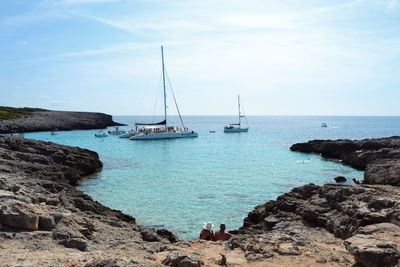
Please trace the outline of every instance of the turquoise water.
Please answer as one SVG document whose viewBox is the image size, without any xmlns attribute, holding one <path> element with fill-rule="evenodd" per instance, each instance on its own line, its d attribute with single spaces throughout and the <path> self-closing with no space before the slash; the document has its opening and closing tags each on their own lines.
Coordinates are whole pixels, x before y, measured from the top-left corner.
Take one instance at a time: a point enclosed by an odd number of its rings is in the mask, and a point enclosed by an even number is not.
<svg viewBox="0 0 400 267">
<path fill-rule="evenodd" d="M 400 118 L 396 117 L 248 117 L 250 128 L 249 133 L 231 134 L 224 134 L 222 130 L 225 123 L 235 121 L 233 117 L 199 117 L 185 117 L 186 125 L 199 132 L 199 137 L 194 139 L 165 140 L 161 141 L 131 141 L 111 136 L 104 138 L 94 138 L 95 131 L 81 131 L 61 132 L 53 137 L 47 132 L 26 134 L 28 138 L 52 141 L 58 143 L 87 148 L 98 152 L 104 164 L 104 170 L 93 179 L 83 181 L 80 188 L 97 200 L 108 206 L 122 211 L 135 217 L 139 223 L 150 226 L 161 225 L 173 231 L 182 238 L 189 239 L 196 238 L 204 222 L 210 221 L 217 225 L 224 222 L 232 229 L 242 226 L 244 216 L 256 206 L 294 188 L 310 182 L 320 184 L 331 182 L 334 177 L 340 175 L 361 179 L 363 173 L 330 161 L 323 160 L 319 156 L 290 152 L 289 148 L 291 144 L 312 139 L 362 138 L 398 135 L 400 131 Z M 116 121 L 132 124 L 136 121 L 151 120 L 151 117 L 115 117 Z M 328 122 L 328 128 L 320 128 L 321 122 Z M 208 133 L 215 129 L 217 133 Z"/>
</svg>

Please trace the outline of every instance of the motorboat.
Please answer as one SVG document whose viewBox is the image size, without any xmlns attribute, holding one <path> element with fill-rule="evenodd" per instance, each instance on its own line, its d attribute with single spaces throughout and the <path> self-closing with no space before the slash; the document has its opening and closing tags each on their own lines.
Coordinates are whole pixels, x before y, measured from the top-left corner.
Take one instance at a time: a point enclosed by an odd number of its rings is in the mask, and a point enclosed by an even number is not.
<svg viewBox="0 0 400 267">
<path fill-rule="evenodd" d="M 126 131 L 124 130 L 119 129 L 119 127 L 115 127 L 113 130 L 109 130 L 108 133 L 111 135 L 121 135 L 126 133 Z"/>
<path fill-rule="evenodd" d="M 103 131 L 98 131 L 100 132 L 95 133 L 95 137 L 100 138 L 108 137 L 108 134 L 107 133 Z"/>
<path fill-rule="evenodd" d="M 131 130 L 130 130 L 120 135 L 119 134 L 119 138 L 126 138 L 128 139 L 134 135 L 137 134 L 137 131 L 133 129 Z"/>
</svg>

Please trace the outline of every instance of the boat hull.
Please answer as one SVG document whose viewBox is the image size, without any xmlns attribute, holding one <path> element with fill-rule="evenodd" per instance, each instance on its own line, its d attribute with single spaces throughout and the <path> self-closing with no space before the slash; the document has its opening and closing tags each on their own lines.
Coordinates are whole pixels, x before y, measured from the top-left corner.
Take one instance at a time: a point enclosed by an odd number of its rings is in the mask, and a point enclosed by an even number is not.
<svg viewBox="0 0 400 267">
<path fill-rule="evenodd" d="M 248 132 L 249 128 L 224 128 L 224 132 L 227 133 L 237 133 L 244 132 Z"/>
<path fill-rule="evenodd" d="M 120 134 L 119 138 L 124 138 L 128 139 L 135 135 L 135 133 L 126 133 L 121 135 Z"/>
<path fill-rule="evenodd" d="M 169 139 L 188 138 L 194 138 L 198 137 L 198 134 L 194 132 L 166 132 L 164 133 L 156 133 L 138 134 L 133 136 L 128 139 L 133 140 L 158 140 Z"/>
</svg>

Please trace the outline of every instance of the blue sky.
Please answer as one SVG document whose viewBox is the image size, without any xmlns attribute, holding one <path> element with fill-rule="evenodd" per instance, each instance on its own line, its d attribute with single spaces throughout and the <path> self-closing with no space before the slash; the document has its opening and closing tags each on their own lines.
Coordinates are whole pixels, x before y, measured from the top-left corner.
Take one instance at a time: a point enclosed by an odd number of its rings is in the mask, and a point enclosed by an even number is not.
<svg viewBox="0 0 400 267">
<path fill-rule="evenodd" d="M 0 8 L 0 105 L 42 107 L 51 109 L 100 111 L 115 114 L 151 115 L 161 113 L 160 44 L 165 46 L 167 70 L 183 115 L 223 115 L 236 113 L 236 93 L 241 94 L 247 114 L 258 115 L 400 115 L 400 0 L 348 0 L 344 1 L 286 0 L 274 1 L 262 0 L 69 0 L 1 0 Z M 176 113 L 170 101 L 169 113 Z"/>
</svg>

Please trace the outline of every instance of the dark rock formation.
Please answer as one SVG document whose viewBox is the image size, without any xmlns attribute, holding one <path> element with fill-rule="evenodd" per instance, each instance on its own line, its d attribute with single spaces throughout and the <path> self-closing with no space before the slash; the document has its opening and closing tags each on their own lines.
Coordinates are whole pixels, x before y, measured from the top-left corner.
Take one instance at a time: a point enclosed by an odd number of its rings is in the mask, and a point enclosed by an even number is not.
<svg viewBox="0 0 400 267">
<path fill-rule="evenodd" d="M 343 163 L 360 170 L 365 170 L 365 178 L 364 182 L 368 184 L 386 184 L 400 186 L 400 137 L 396 136 L 397 137 L 380 138 L 376 139 L 366 139 L 357 141 L 347 140 L 316 140 L 305 143 L 294 144 L 290 149 L 294 151 L 309 153 L 317 153 L 326 158 L 339 160 Z"/>
<path fill-rule="evenodd" d="M 163 264 L 168 266 L 175 267 L 199 267 L 203 265 L 202 261 L 196 258 L 190 256 L 182 255 L 184 256 L 176 255 L 168 255 L 166 259 L 163 262 Z"/>
<path fill-rule="evenodd" d="M 347 179 L 343 176 L 338 176 L 334 178 L 335 182 L 338 183 L 343 183 L 347 181 Z"/>
<path fill-rule="evenodd" d="M 118 126 L 123 124 L 114 122 L 111 115 L 102 113 L 82 112 L 51 111 L 44 110 L 33 110 L 32 112 L 10 119 L 0 119 L 0 133 L 16 133 L 59 130 L 77 130 L 98 129 L 105 128 L 109 126 Z"/>
</svg>

